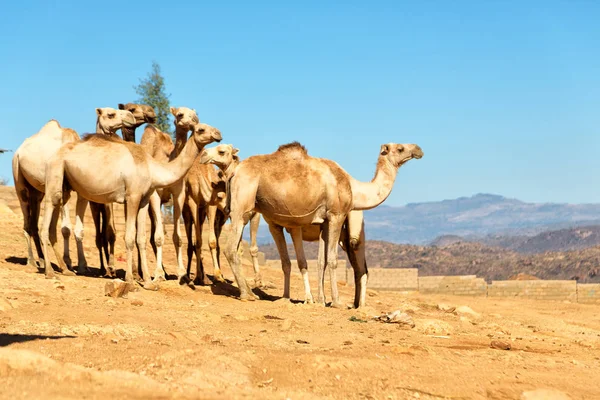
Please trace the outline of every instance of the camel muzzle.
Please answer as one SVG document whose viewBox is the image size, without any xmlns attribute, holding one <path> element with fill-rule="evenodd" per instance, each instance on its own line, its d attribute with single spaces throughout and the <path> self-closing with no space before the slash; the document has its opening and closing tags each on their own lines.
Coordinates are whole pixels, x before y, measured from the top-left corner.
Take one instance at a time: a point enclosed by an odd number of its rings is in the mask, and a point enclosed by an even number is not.
<svg viewBox="0 0 600 400">
<path fill-rule="evenodd" d="M 412 153 L 413 158 L 417 159 L 421 159 L 422 158 L 424 154 L 422 150 L 419 146 L 415 146 L 411 153 Z"/>
<path fill-rule="evenodd" d="M 222 138 L 222 136 L 220 132 L 217 132 L 212 134 L 212 138 L 217 142 L 221 142 Z"/>
</svg>

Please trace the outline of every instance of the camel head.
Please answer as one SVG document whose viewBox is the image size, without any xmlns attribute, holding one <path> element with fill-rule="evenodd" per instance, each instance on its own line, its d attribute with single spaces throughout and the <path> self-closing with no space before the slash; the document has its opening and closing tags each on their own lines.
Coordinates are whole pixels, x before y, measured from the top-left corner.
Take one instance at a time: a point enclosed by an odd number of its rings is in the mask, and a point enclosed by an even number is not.
<svg viewBox="0 0 600 400">
<path fill-rule="evenodd" d="M 192 128 L 192 132 L 191 139 L 192 136 L 198 148 L 202 149 L 206 145 L 213 142 L 221 142 L 222 138 L 221 132 L 217 129 L 207 124 L 201 123 L 196 123 Z"/>
<path fill-rule="evenodd" d="M 406 144 L 388 143 L 381 146 L 380 154 L 380 158 L 386 159 L 390 164 L 396 168 L 398 168 L 405 163 L 413 158 L 418 159 L 422 158 L 423 154 L 422 149 L 418 145 L 414 144 Z"/>
<path fill-rule="evenodd" d="M 131 128 L 135 127 L 136 120 L 132 113 L 128 111 L 106 107 L 104 108 L 96 108 L 97 120 L 97 126 L 103 133 L 115 133 L 119 129 L 124 128 Z"/>
<path fill-rule="evenodd" d="M 200 162 L 204 164 L 212 164 L 217 165 L 217 167 L 224 171 L 234 162 L 239 162 L 239 158 L 237 155 L 240 149 L 235 148 L 230 144 L 220 144 L 216 146 L 208 149 L 205 148 L 200 157 Z"/>
<path fill-rule="evenodd" d="M 197 115 L 195 110 L 185 107 L 180 107 L 176 108 L 171 106 L 170 110 L 175 119 L 175 124 L 176 128 L 181 128 L 185 130 L 192 130 L 195 125 L 199 123 L 199 119 Z"/>
<path fill-rule="evenodd" d="M 135 116 L 137 127 L 144 123 L 148 123 L 152 124 L 156 123 L 156 114 L 154 108 L 148 105 L 143 104 L 129 103 L 124 104 L 120 103 L 118 106 L 119 110 L 125 110 L 130 112 Z"/>
</svg>

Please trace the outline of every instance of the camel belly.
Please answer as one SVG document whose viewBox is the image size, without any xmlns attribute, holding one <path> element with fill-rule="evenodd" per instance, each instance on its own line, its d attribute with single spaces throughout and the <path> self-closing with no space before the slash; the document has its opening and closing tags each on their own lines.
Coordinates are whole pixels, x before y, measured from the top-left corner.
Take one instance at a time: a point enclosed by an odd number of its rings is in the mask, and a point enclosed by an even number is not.
<svg viewBox="0 0 600 400">
<path fill-rule="evenodd" d="M 314 224 L 320 224 L 324 222 L 326 215 L 325 207 L 321 206 L 318 206 L 312 210 L 307 210 L 303 209 L 291 211 L 281 207 L 279 208 L 275 207 L 271 204 L 261 204 L 261 202 L 257 202 L 255 209 L 263 215 L 265 219 L 283 227 L 290 228 L 294 228 Z"/>
<path fill-rule="evenodd" d="M 91 167 L 68 163 L 65 166 L 65 177 L 71 188 L 84 198 L 90 201 L 104 204 L 113 202 L 124 203 L 126 195 L 126 186 L 124 178 L 121 176 L 120 171 L 111 171 L 104 170 L 100 176 L 90 175 Z"/>
</svg>

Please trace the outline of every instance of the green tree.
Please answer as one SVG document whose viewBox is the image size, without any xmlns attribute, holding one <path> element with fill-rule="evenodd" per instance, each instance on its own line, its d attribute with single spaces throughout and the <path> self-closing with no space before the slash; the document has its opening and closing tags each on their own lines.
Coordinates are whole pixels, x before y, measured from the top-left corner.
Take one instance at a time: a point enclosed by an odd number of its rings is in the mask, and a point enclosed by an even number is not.
<svg viewBox="0 0 600 400">
<path fill-rule="evenodd" d="M 137 101 L 142 104 L 146 104 L 152 106 L 155 110 L 157 118 L 156 124 L 157 128 L 172 135 L 171 124 L 169 120 L 170 112 L 170 107 L 169 100 L 170 94 L 166 94 L 165 87 L 164 78 L 161 73 L 160 65 L 153 60 L 151 72 L 144 79 L 140 79 L 140 83 L 133 88 L 140 97 Z"/>
</svg>

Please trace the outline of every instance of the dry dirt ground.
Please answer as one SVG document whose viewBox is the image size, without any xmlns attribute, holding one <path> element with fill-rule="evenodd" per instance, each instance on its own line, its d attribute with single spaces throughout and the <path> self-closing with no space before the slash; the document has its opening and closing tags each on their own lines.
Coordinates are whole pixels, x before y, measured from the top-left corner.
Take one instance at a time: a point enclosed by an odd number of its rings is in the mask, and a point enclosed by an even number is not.
<svg viewBox="0 0 600 400">
<path fill-rule="evenodd" d="M 600 307 L 570 303 L 425 296 L 413 293 L 370 292 L 366 311 L 332 309 L 282 300 L 282 272 L 274 269 L 265 270 L 265 281 L 270 283 L 259 301 L 241 302 L 231 295 L 236 291 L 231 285 L 198 288 L 195 292 L 172 281 L 164 282 L 158 292 L 138 291 L 117 299 L 104 296 L 105 279 L 89 277 L 63 277 L 52 281 L 24 266 L 26 251 L 19 220 L 2 220 L 0 228 L 0 398 L 23 399 L 105 399 L 211 398 L 304 399 L 321 398 L 344 399 L 517 399 L 526 391 L 542 388 L 558 389 L 576 399 L 600 399 Z M 414 318 L 415 328 L 375 321 L 369 317 L 394 310 L 402 310 Z M 437 307 L 442 303 L 453 306 L 467 306 L 475 312 L 445 312 Z M 297 301 L 302 295 L 300 278 L 293 276 L 292 298 Z M 170 239 L 166 248 L 166 264 L 173 273 L 174 256 Z M 512 345 L 509 351 L 490 348 L 491 340 L 502 340 Z M 341 286 L 342 301 L 350 303 L 353 293 L 351 287 Z M 97 256 L 86 239 L 88 259 L 93 266 Z M 230 268 L 225 264 L 224 273 L 231 280 Z"/>
</svg>

